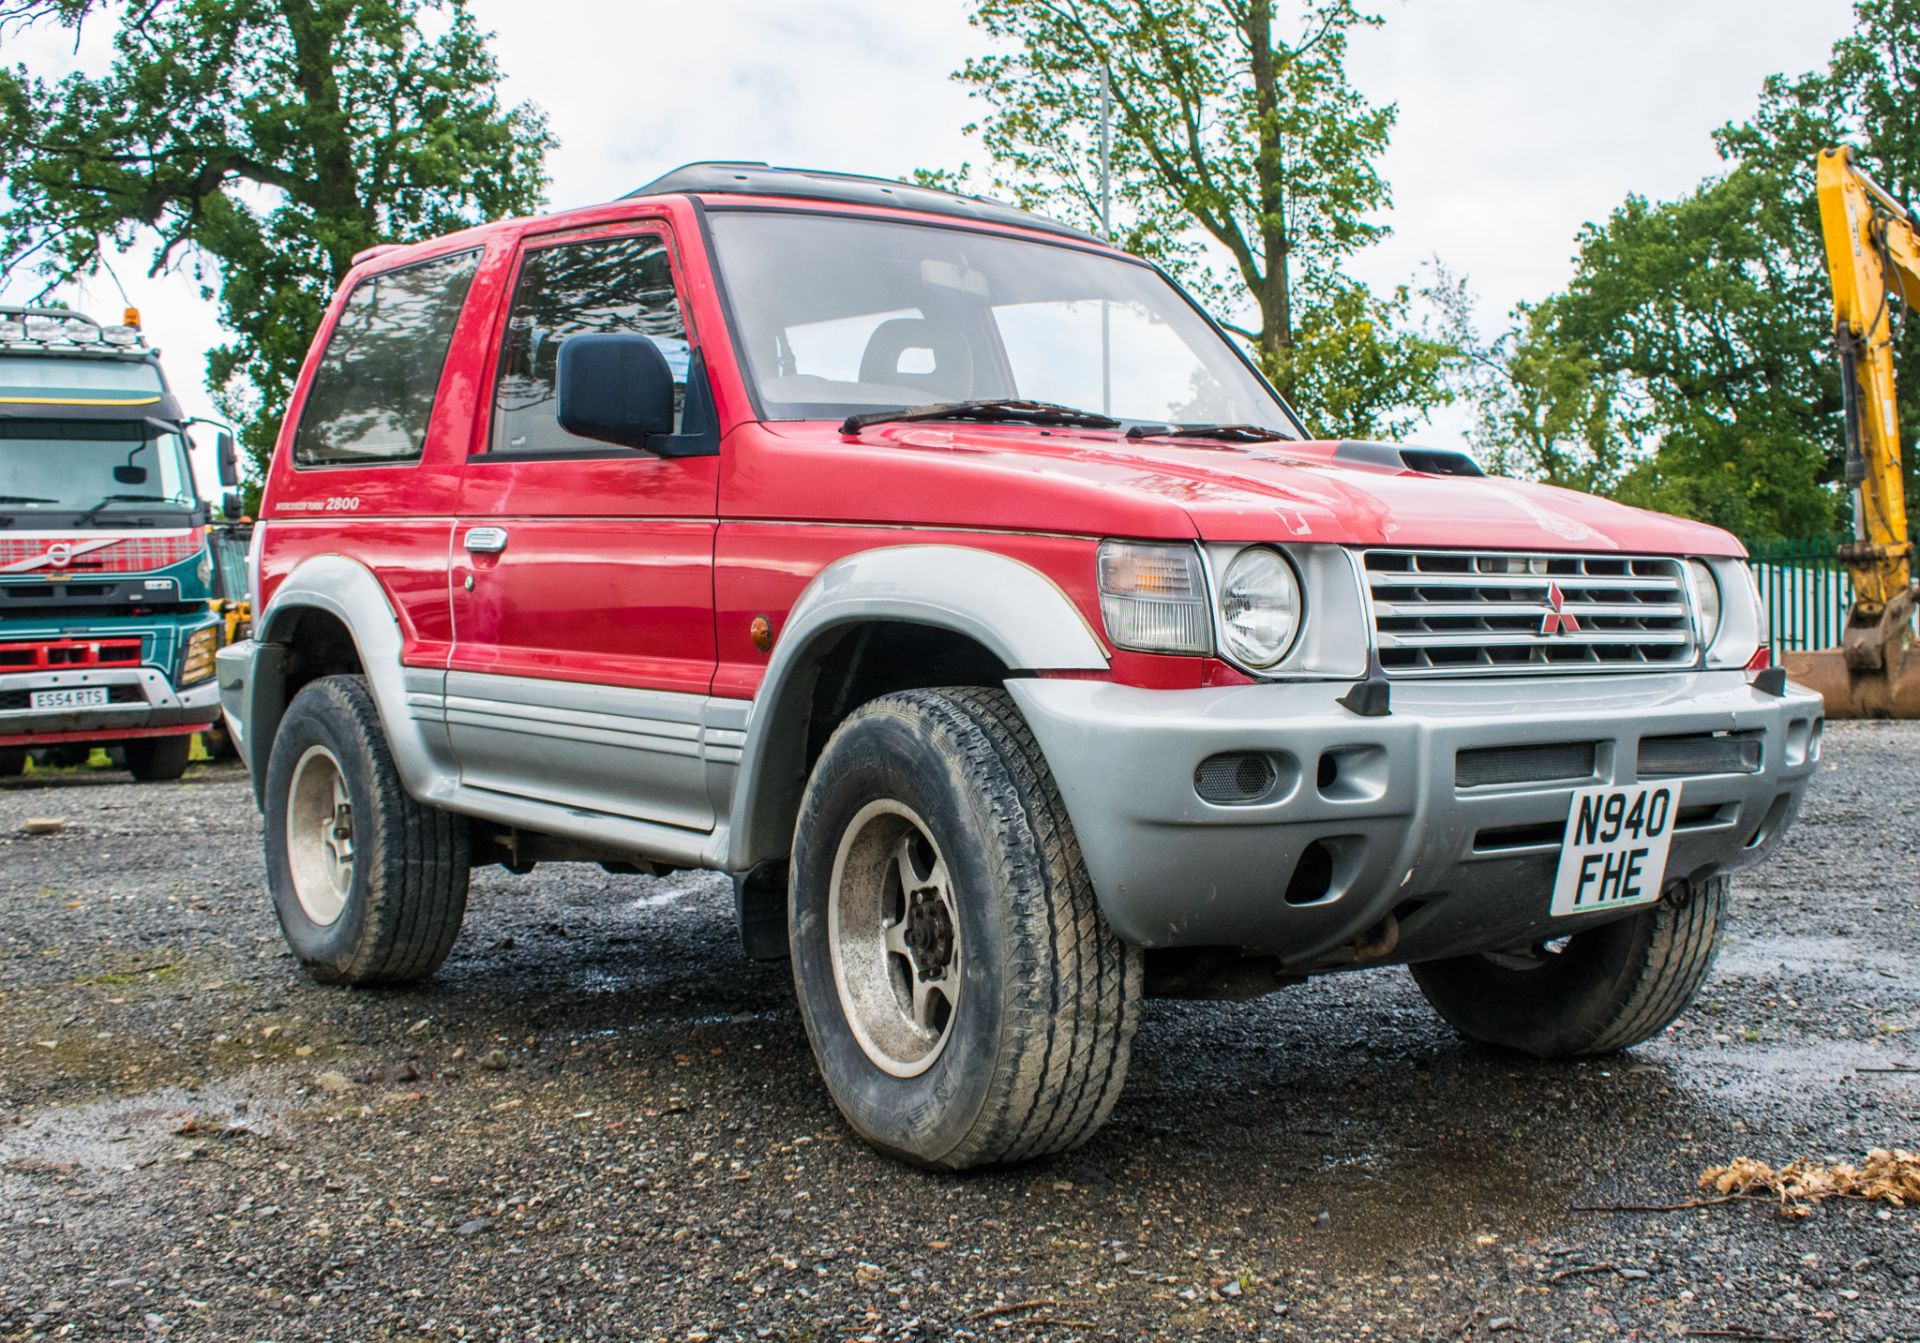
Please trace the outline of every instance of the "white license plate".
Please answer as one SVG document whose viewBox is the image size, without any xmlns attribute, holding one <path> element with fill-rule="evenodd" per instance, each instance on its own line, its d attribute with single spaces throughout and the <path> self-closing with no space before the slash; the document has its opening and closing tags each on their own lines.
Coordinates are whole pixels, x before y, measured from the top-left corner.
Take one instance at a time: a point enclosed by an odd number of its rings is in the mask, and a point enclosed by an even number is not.
<svg viewBox="0 0 1920 1343">
<path fill-rule="evenodd" d="M 1574 790 L 1551 905 L 1552 916 L 1562 916 L 1650 903 L 1659 898 L 1680 801 L 1680 784 L 1667 784 L 1588 788 Z"/>
<path fill-rule="evenodd" d="M 109 705 L 109 690 L 105 687 L 84 688 L 36 691 L 30 693 L 30 708 L 36 710 L 103 707 Z"/>
</svg>

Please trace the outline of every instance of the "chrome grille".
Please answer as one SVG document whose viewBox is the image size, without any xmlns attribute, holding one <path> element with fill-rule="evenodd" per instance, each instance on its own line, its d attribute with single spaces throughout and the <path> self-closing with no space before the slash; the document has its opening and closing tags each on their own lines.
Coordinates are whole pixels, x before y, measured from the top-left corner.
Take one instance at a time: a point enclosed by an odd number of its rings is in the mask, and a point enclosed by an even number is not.
<svg viewBox="0 0 1920 1343">
<path fill-rule="evenodd" d="M 1696 651 L 1683 562 L 1663 557 L 1375 550 L 1364 555 L 1380 661 L 1390 676 L 1660 669 L 1691 665 Z"/>
</svg>

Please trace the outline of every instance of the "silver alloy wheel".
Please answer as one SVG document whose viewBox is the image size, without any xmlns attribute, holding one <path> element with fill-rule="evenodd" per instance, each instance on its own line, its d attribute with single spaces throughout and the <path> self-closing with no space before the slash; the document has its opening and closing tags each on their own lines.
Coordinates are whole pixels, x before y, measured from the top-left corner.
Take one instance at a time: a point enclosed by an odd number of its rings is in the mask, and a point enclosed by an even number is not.
<svg viewBox="0 0 1920 1343">
<path fill-rule="evenodd" d="M 843 831 L 833 866 L 827 901 L 828 943 L 842 1013 L 862 1049 L 876 1066 L 895 1077 L 914 1077 L 933 1065 L 952 1035 L 964 966 L 958 912 L 949 871 L 925 823 L 909 808 L 894 800 L 879 800 L 864 806 Z"/>
<path fill-rule="evenodd" d="M 354 845 L 352 804 L 339 760 L 326 746 L 310 745 L 295 764 L 288 793 L 285 834 L 288 862 L 296 897 L 304 913 L 316 926 L 328 927 L 339 918 L 353 885 Z"/>
</svg>

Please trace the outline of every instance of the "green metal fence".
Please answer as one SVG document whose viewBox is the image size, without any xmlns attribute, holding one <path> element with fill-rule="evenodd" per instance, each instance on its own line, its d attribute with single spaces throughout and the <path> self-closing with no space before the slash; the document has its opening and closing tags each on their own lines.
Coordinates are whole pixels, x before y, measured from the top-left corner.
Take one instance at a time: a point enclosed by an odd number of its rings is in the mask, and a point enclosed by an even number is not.
<svg viewBox="0 0 1920 1343">
<path fill-rule="evenodd" d="M 1824 537 L 1787 539 L 1777 538 L 1746 539 L 1750 567 L 1771 619 L 1772 641 L 1776 650 L 1814 650 L 1838 646 L 1852 594 L 1849 572 L 1835 557 L 1836 548 L 1851 537 L 1837 535 Z"/>
</svg>

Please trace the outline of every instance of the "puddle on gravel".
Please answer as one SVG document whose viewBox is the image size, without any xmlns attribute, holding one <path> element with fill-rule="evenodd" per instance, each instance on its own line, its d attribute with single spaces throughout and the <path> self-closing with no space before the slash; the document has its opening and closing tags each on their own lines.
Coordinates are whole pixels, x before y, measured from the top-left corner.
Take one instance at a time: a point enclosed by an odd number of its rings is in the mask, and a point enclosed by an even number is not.
<svg viewBox="0 0 1920 1343">
<path fill-rule="evenodd" d="M 636 910 L 649 910 L 671 905 L 679 902 L 691 893 L 687 888 L 670 888 L 640 896 L 631 902 L 630 907 Z"/>
<path fill-rule="evenodd" d="M 1691 1049 L 1681 1067 L 1730 1101 L 1762 1100 L 1773 1106 L 1829 1107 L 1835 1090 L 1854 1089 L 1870 1079 L 1881 1099 L 1920 1095 L 1920 1051 L 1901 1040 L 1890 1047 L 1869 1042 L 1822 1039 L 1801 1044 L 1744 1042 L 1714 1050 Z M 1915 1067 L 1913 1074 L 1899 1071 L 1902 1065 Z"/>
<path fill-rule="evenodd" d="M 282 1115 L 292 1104 L 283 1079 L 253 1072 L 229 1077 L 196 1089 L 172 1086 L 85 1105 L 47 1107 L 0 1133 L 0 1175 L 75 1170 L 122 1173 L 186 1151 L 193 1143 L 279 1136 L 284 1130 Z"/>
<path fill-rule="evenodd" d="M 652 880 L 647 891 L 629 902 L 629 907 L 638 911 L 652 910 L 675 905 L 691 897 L 713 897 L 725 885 L 725 878 L 703 872 L 686 872 Z M 726 898 L 731 899 L 730 890 Z"/>
<path fill-rule="evenodd" d="M 1802 976 L 1814 971 L 1851 973 L 1885 979 L 1902 979 L 1912 974 L 1911 959 L 1892 948 L 1879 948 L 1858 938 L 1838 937 L 1760 935 L 1730 938 L 1724 943 L 1716 959 L 1716 975 L 1749 977 Z"/>
</svg>

